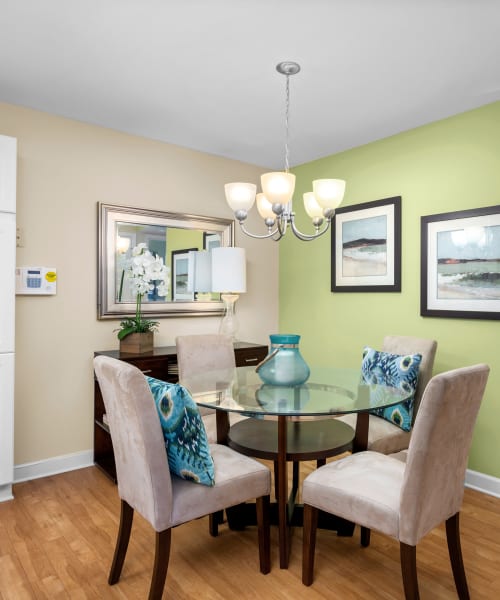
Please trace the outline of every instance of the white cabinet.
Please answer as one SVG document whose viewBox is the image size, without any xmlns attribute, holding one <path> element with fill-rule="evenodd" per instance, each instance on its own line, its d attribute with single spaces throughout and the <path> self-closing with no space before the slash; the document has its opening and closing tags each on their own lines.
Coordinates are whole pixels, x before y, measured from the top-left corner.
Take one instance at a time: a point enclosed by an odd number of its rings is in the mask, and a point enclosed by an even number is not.
<svg viewBox="0 0 500 600">
<path fill-rule="evenodd" d="M 13 480 L 14 461 L 13 452 L 14 408 L 14 353 L 0 354 L 0 386 L 1 390 L 0 395 L 0 501 L 11 499 L 12 495 L 11 487 Z"/>
<path fill-rule="evenodd" d="M 5 212 L 16 213 L 16 176 L 17 154 L 17 142 L 16 138 L 0 135 L 0 212 Z"/>
<path fill-rule="evenodd" d="M 12 488 L 14 469 L 13 443 L 14 435 L 14 374 L 15 356 L 14 352 L 15 338 L 15 264 L 16 242 L 16 182 L 17 142 L 15 138 L 0 135 L 0 253 L 2 269 L 2 281 L 0 287 L 0 501 L 12 498 Z"/>
<path fill-rule="evenodd" d="M 15 265 L 16 215 L 13 213 L 8 213 L 0 212 L 0 254 L 3 274 L 8 273 L 7 269 L 11 272 L 11 276 L 2 276 L 2 281 L 0 287 L 0 354 L 14 351 L 15 327 L 14 315 L 15 303 Z"/>
</svg>

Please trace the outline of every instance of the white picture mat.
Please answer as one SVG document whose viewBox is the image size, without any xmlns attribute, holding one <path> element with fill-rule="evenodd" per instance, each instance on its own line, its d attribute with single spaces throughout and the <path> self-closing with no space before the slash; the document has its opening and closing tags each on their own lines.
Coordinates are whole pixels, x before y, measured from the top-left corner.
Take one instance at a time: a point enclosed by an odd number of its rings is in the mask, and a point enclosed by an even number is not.
<svg viewBox="0 0 500 600">
<path fill-rule="evenodd" d="M 500 312 L 500 300 L 474 299 L 450 299 L 438 298 L 438 279 L 437 275 L 438 257 L 438 233 L 443 232 L 457 231 L 472 227 L 500 226 L 500 213 L 480 216 L 441 221 L 428 222 L 427 229 L 427 309 L 434 310 Z"/>
<path fill-rule="evenodd" d="M 352 286 L 381 285 L 394 285 L 394 258 L 395 254 L 394 217 L 394 205 L 390 204 L 386 204 L 381 206 L 353 211 L 344 213 L 337 213 L 335 217 L 335 251 L 336 283 L 338 285 Z M 343 271 L 343 242 L 342 229 L 344 224 L 351 221 L 373 218 L 373 217 L 385 216 L 387 220 L 387 273 L 384 275 L 362 276 L 351 277 L 342 275 Z"/>
</svg>

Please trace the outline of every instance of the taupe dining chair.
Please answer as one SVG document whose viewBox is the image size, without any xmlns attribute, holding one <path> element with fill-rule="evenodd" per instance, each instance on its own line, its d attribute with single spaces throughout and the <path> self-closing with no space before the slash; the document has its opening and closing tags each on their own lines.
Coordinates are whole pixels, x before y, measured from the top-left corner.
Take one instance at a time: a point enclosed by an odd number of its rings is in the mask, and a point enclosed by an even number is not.
<svg viewBox="0 0 500 600">
<path fill-rule="evenodd" d="M 233 376 L 231 371 L 236 367 L 233 341 L 230 336 L 219 334 L 197 334 L 193 335 L 177 336 L 176 343 L 179 379 L 181 381 L 202 371 L 221 370 L 227 369 L 229 377 Z M 204 407 L 199 407 L 207 434 L 209 442 L 213 443 L 217 442 L 215 410 Z M 235 413 L 230 413 L 229 417 L 230 425 L 247 418 Z"/>
<path fill-rule="evenodd" d="M 108 580 L 109 585 L 117 583 L 120 577 L 129 541 L 134 511 L 139 512 L 151 525 L 156 533 L 156 545 L 153 574 L 149 595 L 150 600 L 161 598 L 167 573 L 170 551 L 172 528 L 192 520 L 256 498 L 260 570 L 263 574 L 270 572 L 270 538 L 269 515 L 270 471 L 257 461 L 239 454 L 227 447 L 215 444 L 209 446 L 214 465 L 215 484 L 211 487 L 183 479 L 171 474 L 160 420 L 150 388 L 143 374 L 133 365 L 105 356 L 99 356 L 94 359 L 94 366 L 106 409 L 116 462 L 118 493 L 121 500 L 120 525 L 112 564 Z"/>
<path fill-rule="evenodd" d="M 423 393 L 432 375 L 437 346 L 436 340 L 406 336 L 390 335 L 383 338 L 382 351 L 401 355 L 418 354 L 422 355 L 419 371 L 418 383 L 414 399 L 413 422 L 416 416 Z M 368 444 L 367 449 L 387 454 L 395 453 L 407 449 L 410 441 L 411 431 L 405 431 L 396 425 L 376 415 L 369 415 Z M 355 429 L 357 418 L 355 413 L 336 417 L 345 422 Z"/>
<path fill-rule="evenodd" d="M 421 401 L 405 461 L 372 451 L 360 452 L 321 467 L 306 477 L 303 486 L 304 518 L 303 541 L 303 584 L 312 585 L 318 510 L 325 511 L 359 524 L 369 530 L 373 528 L 399 541 L 403 584 L 406 600 L 419 599 L 416 563 L 416 546 L 420 538 L 445 521 L 449 555 L 459 599 L 466 600 L 469 596 L 460 543 L 459 526 L 459 515 L 464 493 L 464 478 L 474 426 L 489 374 L 489 366 L 482 364 L 450 371 L 437 375 L 429 382 Z"/>
</svg>

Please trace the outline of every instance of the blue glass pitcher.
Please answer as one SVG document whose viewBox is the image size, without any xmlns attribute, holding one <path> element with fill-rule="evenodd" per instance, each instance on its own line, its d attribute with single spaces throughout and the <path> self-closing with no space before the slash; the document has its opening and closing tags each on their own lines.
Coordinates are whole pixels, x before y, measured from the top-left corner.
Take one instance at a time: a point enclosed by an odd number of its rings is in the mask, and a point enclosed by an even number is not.
<svg viewBox="0 0 500 600">
<path fill-rule="evenodd" d="M 256 369 L 263 382 L 274 385 L 291 386 L 303 384 L 309 377 L 311 371 L 300 353 L 299 348 L 299 344 L 300 336 L 295 334 L 274 334 L 270 336 L 271 347 L 269 354 Z"/>
</svg>

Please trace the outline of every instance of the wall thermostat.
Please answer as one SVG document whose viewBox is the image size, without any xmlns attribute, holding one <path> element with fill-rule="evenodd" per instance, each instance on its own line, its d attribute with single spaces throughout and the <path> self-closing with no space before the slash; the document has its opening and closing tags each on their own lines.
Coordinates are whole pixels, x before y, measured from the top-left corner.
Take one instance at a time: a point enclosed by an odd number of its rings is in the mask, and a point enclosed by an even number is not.
<svg viewBox="0 0 500 600">
<path fill-rule="evenodd" d="M 16 294 L 21 295 L 56 295 L 57 282 L 57 273 L 55 268 L 41 267 L 16 267 Z"/>
</svg>

